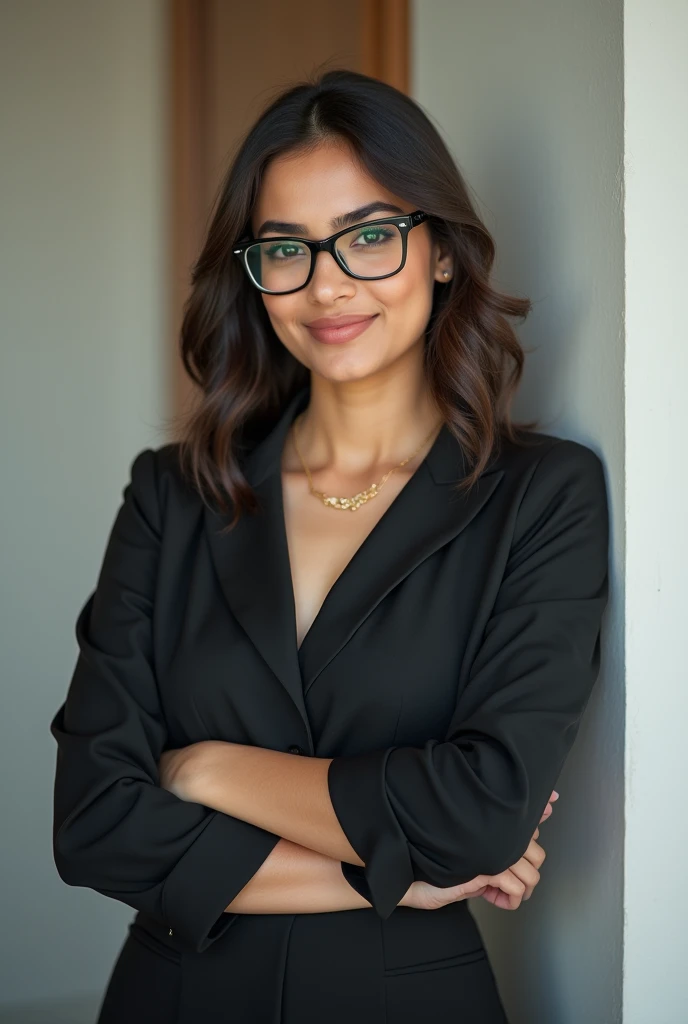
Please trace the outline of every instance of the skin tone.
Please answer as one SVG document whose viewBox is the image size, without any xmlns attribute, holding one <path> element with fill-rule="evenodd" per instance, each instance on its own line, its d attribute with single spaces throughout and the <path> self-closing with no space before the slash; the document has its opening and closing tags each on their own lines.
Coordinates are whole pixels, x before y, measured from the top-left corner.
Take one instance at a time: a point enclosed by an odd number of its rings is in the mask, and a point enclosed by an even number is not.
<svg viewBox="0 0 688 1024">
<path fill-rule="evenodd" d="M 310 285 L 288 295 L 261 295 L 277 338 L 311 373 L 311 400 L 297 424 L 299 447 L 318 489 L 330 494 L 350 496 L 378 481 L 430 435 L 430 440 L 403 469 L 392 473 L 379 494 L 352 514 L 328 508 L 312 495 L 290 431 L 282 457 L 283 494 L 297 618 L 297 640 L 300 645 L 330 588 L 362 541 L 416 470 L 442 422 L 423 377 L 424 332 L 430 315 L 434 282 L 446 282 L 443 271 L 452 272 L 451 258 L 433 241 L 426 222 L 409 231 L 406 264 L 399 274 L 379 281 L 362 281 L 347 276 L 329 253 L 319 253 Z M 332 758 L 302 757 L 279 751 L 214 740 L 164 752 L 160 760 L 160 785 L 179 796 L 255 824 L 281 837 L 263 865 L 226 909 L 237 913 L 308 913 L 370 907 L 343 877 L 340 862 L 363 865 L 340 826 L 329 797 L 327 774 Z M 339 230 L 333 218 L 360 210 L 353 223 L 412 211 L 415 207 L 374 181 L 343 142 L 326 142 L 309 152 L 295 152 L 275 158 L 266 170 L 252 216 L 253 237 L 291 234 L 318 240 Z M 478 895 L 502 909 L 516 909 L 534 890 L 545 855 L 536 830 L 526 853 L 513 867 L 495 876 L 482 875 L 460 886 L 441 888 L 415 881 L 399 904 L 434 910 L 448 903 Z M 314 337 L 306 325 L 315 319 L 340 315 L 374 315 L 371 325 L 356 338 L 337 344 L 326 344 Z M 540 821 L 548 819 L 558 795 L 554 791 Z"/>
</svg>

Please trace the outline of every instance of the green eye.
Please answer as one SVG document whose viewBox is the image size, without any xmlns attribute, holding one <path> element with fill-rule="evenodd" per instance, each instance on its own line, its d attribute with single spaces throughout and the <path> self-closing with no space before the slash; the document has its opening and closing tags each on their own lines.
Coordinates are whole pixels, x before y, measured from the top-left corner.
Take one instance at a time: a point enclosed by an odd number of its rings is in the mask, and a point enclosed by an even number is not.
<svg viewBox="0 0 688 1024">
<path fill-rule="evenodd" d="M 295 256 L 303 254 L 300 246 L 293 243 L 279 243 L 266 249 L 265 254 L 267 258 L 277 260 L 293 258 Z"/>
<path fill-rule="evenodd" d="M 387 240 L 393 237 L 393 232 L 388 229 L 381 228 L 371 228 L 365 229 L 360 233 L 359 238 L 366 239 L 364 247 L 383 244 Z"/>
</svg>

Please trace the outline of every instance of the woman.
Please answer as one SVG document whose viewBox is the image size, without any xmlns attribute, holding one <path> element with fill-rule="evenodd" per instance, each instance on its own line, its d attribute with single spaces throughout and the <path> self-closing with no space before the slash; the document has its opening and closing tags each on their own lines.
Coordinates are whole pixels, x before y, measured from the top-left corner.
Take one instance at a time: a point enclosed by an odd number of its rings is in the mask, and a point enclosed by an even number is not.
<svg viewBox="0 0 688 1024">
<path fill-rule="evenodd" d="M 214 1022 L 403 1024 L 420 1021 L 503 1024 L 507 1019 L 468 898 L 513 910 L 532 894 L 544 856 L 537 825 L 550 814 L 556 782 L 599 670 L 601 617 L 607 600 L 607 498 L 602 463 L 589 447 L 510 422 L 507 405 L 522 372 L 523 353 L 507 318 L 527 315 L 529 303 L 497 292 L 489 281 L 495 246 L 469 200 L 466 185 L 434 128 L 415 103 L 382 82 L 341 69 L 289 90 L 271 105 L 246 137 L 226 180 L 193 279 L 182 331 L 183 360 L 202 395 L 177 441 L 135 457 L 95 588 L 77 618 L 78 659 L 65 702 L 50 725 L 58 746 L 53 847 L 61 878 L 120 900 L 137 911 L 107 987 L 98 1024 L 210 1024 Z"/>
</svg>

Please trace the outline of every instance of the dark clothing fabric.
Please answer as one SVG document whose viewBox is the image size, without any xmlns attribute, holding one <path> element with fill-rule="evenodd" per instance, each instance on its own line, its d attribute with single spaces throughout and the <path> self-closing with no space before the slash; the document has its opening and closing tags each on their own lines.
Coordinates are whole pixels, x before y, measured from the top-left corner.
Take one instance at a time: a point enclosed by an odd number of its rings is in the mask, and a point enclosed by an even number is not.
<svg viewBox="0 0 688 1024">
<path fill-rule="evenodd" d="M 78 657 L 67 695 L 49 727 L 58 745 L 54 806 L 54 856 L 62 879 L 126 903 L 137 911 L 108 986 L 98 1024 L 211 1024 L 228 1021 L 255 1024 L 405 1024 L 412 1021 L 505 1024 L 506 1018 L 469 900 L 429 912 L 396 906 L 414 879 L 445 887 L 511 867 L 527 848 L 572 744 L 599 669 L 601 620 L 608 592 L 608 509 L 603 465 L 588 446 L 538 432 L 527 446 L 506 441 L 468 495 L 451 487 L 467 472 L 461 448 L 447 427 L 339 576 L 298 649 L 279 464 L 288 428 L 310 397 L 308 386 L 292 396 L 273 427 L 245 455 L 244 470 L 262 509 L 222 537 L 228 519 L 204 503 L 179 470 L 176 443 L 138 453 L 109 538 L 97 585 L 77 618 Z M 327 781 L 337 818 L 365 867 L 342 863 L 343 876 L 371 903 L 370 908 L 322 914 L 252 915 L 223 912 L 262 864 L 280 838 L 254 825 L 175 796 L 158 785 L 157 763 L 162 751 L 208 739 L 222 740 L 332 759 Z"/>
<path fill-rule="evenodd" d="M 282 915 L 236 915 L 236 923 L 201 954 L 168 936 L 166 926 L 138 912 L 114 968 L 96 1024 L 319 1024 L 508 1024 L 491 966 L 466 900 L 430 913 L 401 906 L 384 922 L 372 909 L 320 914 Z"/>
</svg>

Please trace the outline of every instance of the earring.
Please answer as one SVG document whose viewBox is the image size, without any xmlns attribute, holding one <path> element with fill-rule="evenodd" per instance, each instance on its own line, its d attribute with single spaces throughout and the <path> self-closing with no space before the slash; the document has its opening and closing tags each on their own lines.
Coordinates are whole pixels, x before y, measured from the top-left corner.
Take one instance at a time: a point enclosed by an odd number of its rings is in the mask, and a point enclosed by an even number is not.
<svg viewBox="0 0 688 1024">
<path fill-rule="evenodd" d="M 449 271 L 446 270 L 442 272 L 445 279 L 449 277 Z"/>
</svg>

